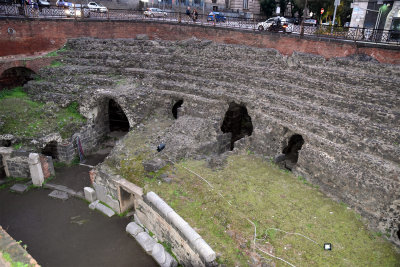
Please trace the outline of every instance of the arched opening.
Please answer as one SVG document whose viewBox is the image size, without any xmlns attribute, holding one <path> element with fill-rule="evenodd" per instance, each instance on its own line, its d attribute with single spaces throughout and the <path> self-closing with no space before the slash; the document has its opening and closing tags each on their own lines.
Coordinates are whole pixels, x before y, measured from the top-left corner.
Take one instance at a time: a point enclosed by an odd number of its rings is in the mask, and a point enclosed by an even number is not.
<svg viewBox="0 0 400 267">
<path fill-rule="evenodd" d="M 18 86 L 22 86 L 30 80 L 34 79 L 34 74 L 35 74 L 32 70 L 24 67 L 14 67 L 4 71 L 0 77 L 0 90 L 6 89 L 10 89 Z"/>
<path fill-rule="evenodd" d="M 293 134 L 290 138 L 287 146 L 283 149 L 282 153 L 285 154 L 285 166 L 288 170 L 292 170 L 292 169 L 297 163 L 298 162 L 299 150 L 301 150 L 303 143 L 304 145 L 304 140 L 301 135 L 297 134 Z"/>
<path fill-rule="evenodd" d="M 41 153 L 44 155 L 49 156 L 50 156 L 54 159 L 58 159 L 58 146 L 57 141 L 51 141 L 43 148 Z"/>
<path fill-rule="evenodd" d="M 109 122 L 109 126 L 110 132 L 118 131 L 123 132 L 128 132 L 130 127 L 128 119 L 119 104 L 115 101 L 111 99 L 110 98 L 108 108 Z"/>
<path fill-rule="evenodd" d="M 225 133 L 229 132 L 232 134 L 231 139 L 231 150 L 233 150 L 235 142 L 240 139 L 246 136 L 251 136 L 253 129 L 251 118 L 248 114 L 246 107 L 242 104 L 238 104 L 234 102 L 231 102 L 227 111 L 225 115 L 223 123 L 221 127 L 221 131 Z"/>
<path fill-rule="evenodd" d="M 400 223 L 398 226 L 397 236 L 400 241 Z"/>
<path fill-rule="evenodd" d="M 3 147 L 10 147 L 11 145 L 11 140 L 0 140 L 0 146 Z"/>
<path fill-rule="evenodd" d="M 180 100 L 176 102 L 173 107 L 172 110 L 173 117 L 176 119 L 178 118 L 178 109 L 182 106 L 183 102 L 183 100 Z"/>
</svg>

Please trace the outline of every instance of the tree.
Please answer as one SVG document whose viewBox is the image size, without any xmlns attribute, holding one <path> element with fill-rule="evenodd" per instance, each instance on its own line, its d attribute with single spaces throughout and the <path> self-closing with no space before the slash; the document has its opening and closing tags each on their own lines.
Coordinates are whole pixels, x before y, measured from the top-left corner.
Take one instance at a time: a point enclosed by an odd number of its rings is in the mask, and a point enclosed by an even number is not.
<svg viewBox="0 0 400 267">
<path fill-rule="evenodd" d="M 267 17 L 271 17 L 275 11 L 277 5 L 275 0 L 260 0 L 260 5 L 263 12 Z"/>
<path fill-rule="evenodd" d="M 284 16 L 285 12 L 286 9 L 289 2 L 289 0 L 279 0 L 280 11 L 280 15 L 283 16 Z"/>
</svg>

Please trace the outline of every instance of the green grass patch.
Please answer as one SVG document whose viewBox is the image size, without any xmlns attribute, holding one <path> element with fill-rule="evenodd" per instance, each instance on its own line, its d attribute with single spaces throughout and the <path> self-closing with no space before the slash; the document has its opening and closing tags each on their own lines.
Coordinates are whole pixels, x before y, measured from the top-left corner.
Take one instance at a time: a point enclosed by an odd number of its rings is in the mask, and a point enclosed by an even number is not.
<svg viewBox="0 0 400 267">
<path fill-rule="evenodd" d="M 53 57 L 61 55 L 59 53 L 59 52 L 63 52 L 69 50 L 65 47 L 62 48 L 58 50 L 54 51 L 53 51 L 47 54 L 46 57 Z"/>
<path fill-rule="evenodd" d="M 277 165 L 258 157 L 245 150 L 242 155 L 229 156 L 226 164 L 223 168 L 216 170 L 209 169 L 204 161 L 183 160 L 174 166 L 170 166 L 162 172 L 174 178 L 170 185 L 154 178 L 149 178 L 143 167 L 142 162 L 159 155 L 155 152 L 153 130 L 156 123 L 162 129 L 169 127 L 170 123 L 167 119 L 157 116 L 157 122 L 150 117 L 142 128 L 130 133 L 122 140 L 123 148 L 107 158 L 105 162 L 113 171 L 143 188 L 145 192 L 154 191 L 162 198 L 181 216 L 190 224 L 219 255 L 217 262 L 227 266 L 247 266 L 251 260 L 250 256 L 253 250 L 254 227 L 247 218 L 257 225 L 257 245 L 266 251 L 272 248 L 273 254 L 286 260 L 297 266 L 399 266 L 400 258 L 393 245 L 386 241 L 382 233 L 380 237 L 368 230 L 360 216 L 344 204 L 338 203 L 327 197 L 303 177 L 296 177 L 291 172 L 280 169 Z M 258 251 L 260 255 L 269 260 L 271 265 L 286 266 L 280 261 L 272 258 Z M 188 171 L 184 167 L 188 168 L 206 179 L 214 186 L 213 190 L 203 181 Z M 323 251 L 323 243 L 332 243 L 333 251 Z M 301 236 L 291 233 L 299 233 L 316 241 L 318 245 Z M 276 228 L 288 233 L 271 229 Z M 150 175 L 156 177 L 156 173 Z"/>
<path fill-rule="evenodd" d="M 53 60 L 49 66 L 50 67 L 58 67 L 63 65 L 64 64 L 59 61 L 55 61 L 57 60 L 54 61 Z"/>
<path fill-rule="evenodd" d="M 274 248 L 274 254 L 298 266 L 350 266 L 354 265 L 365 266 L 398 266 L 400 258 L 391 244 L 382 238 L 382 233 L 376 234 L 369 231 L 356 213 L 345 206 L 326 197 L 304 179 L 294 177 L 292 173 L 287 173 L 272 165 L 252 155 L 229 156 L 227 165 L 224 169 L 215 171 L 208 169 L 203 161 L 188 161 L 177 166 L 175 182 L 171 184 L 159 183 L 155 180 L 146 180 L 146 188 L 157 193 L 194 227 L 216 252 L 221 254 L 220 262 L 229 266 L 238 265 L 245 266 L 249 259 L 246 255 L 252 251 L 254 228 L 247 220 L 247 218 L 257 224 L 257 244 L 266 250 L 268 244 Z M 214 186 L 214 191 L 197 177 L 185 170 L 182 166 L 189 168 L 202 176 Z M 326 242 L 332 243 L 334 249 L 328 252 L 323 250 L 322 244 Z M 298 235 L 290 233 L 299 233 L 316 241 L 318 245 Z M 278 231 L 269 228 L 278 228 L 290 234 Z M 272 259 L 278 265 L 283 263 Z M 222 194 L 225 199 L 221 198 L 218 193 Z"/>
<path fill-rule="evenodd" d="M 1 119 L 4 123 L 3 127 L 0 128 L 0 134 L 12 134 L 21 138 L 37 138 L 53 132 L 59 132 L 63 138 L 67 138 L 70 136 L 80 128 L 86 120 L 78 111 L 78 103 L 72 103 L 66 108 L 61 108 L 53 103 L 41 103 L 32 101 L 22 89 L 20 86 L 11 90 L 5 90 L 0 92 L 0 109 Z"/>
</svg>

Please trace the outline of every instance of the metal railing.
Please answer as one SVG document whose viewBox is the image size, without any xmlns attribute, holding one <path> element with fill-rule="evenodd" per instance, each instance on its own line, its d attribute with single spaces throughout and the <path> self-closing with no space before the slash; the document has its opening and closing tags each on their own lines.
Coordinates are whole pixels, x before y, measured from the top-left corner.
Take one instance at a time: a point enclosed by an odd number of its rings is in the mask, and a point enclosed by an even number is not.
<svg viewBox="0 0 400 267">
<path fill-rule="evenodd" d="M 22 6 L 18 4 L 0 4 L 0 17 L 46 18 L 80 19 L 91 20 L 123 20 L 162 21 L 180 24 L 187 24 L 208 26 L 212 27 L 231 28 L 253 31 L 258 31 L 258 24 L 262 21 L 254 18 L 249 19 L 243 18 L 224 16 L 221 18 L 209 16 L 206 14 L 199 14 L 195 20 L 192 16 L 188 16 L 183 12 L 169 12 L 165 14 L 150 16 L 146 16 L 143 11 L 137 11 L 122 9 L 111 9 L 103 13 L 91 10 L 84 7 L 83 9 L 74 7 L 68 8 L 59 7 L 41 8 L 35 8 L 29 5 Z M 400 45 L 400 31 L 395 31 L 378 29 L 360 28 L 337 27 L 321 25 L 314 26 L 310 25 L 305 25 L 302 33 L 306 36 L 313 36 L 326 38 L 348 40 L 360 42 L 387 43 L 393 45 Z M 301 34 L 301 25 L 290 24 L 286 30 L 285 34 Z M 268 31 L 260 31 L 260 33 L 265 33 Z"/>
</svg>

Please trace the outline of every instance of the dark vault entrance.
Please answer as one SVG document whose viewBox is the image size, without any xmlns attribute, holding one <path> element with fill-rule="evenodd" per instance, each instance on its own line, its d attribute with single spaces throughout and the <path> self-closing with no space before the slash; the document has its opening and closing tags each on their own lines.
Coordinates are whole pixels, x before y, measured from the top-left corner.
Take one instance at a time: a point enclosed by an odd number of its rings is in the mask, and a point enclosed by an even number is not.
<svg viewBox="0 0 400 267">
<path fill-rule="evenodd" d="M 46 145 L 42 150 L 42 154 L 47 155 L 45 156 L 50 156 L 54 159 L 58 159 L 58 150 L 57 145 L 58 147 L 57 141 L 52 141 L 47 144 Z"/>
<path fill-rule="evenodd" d="M 10 89 L 18 86 L 22 86 L 30 80 L 32 80 L 35 73 L 30 69 L 23 67 L 15 67 L 6 70 L 1 74 L 0 79 L 0 90 L 5 89 Z"/>
<path fill-rule="evenodd" d="M 172 110 L 173 117 L 176 119 L 178 118 L 178 111 L 181 106 L 182 106 L 183 102 L 183 100 L 180 100 L 176 102 L 173 107 Z"/>
<path fill-rule="evenodd" d="M 109 108 L 108 112 L 109 116 L 109 126 L 110 132 L 119 131 L 124 132 L 128 132 L 130 127 L 129 122 L 125 114 L 122 109 L 118 103 L 111 99 L 109 101 Z"/>
<path fill-rule="evenodd" d="M 248 114 L 246 107 L 242 104 L 238 104 L 234 102 L 231 102 L 227 111 L 225 115 L 223 123 L 221 127 L 221 131 L 225 133 L 229 132 L 232 134 L 231 139 L 231 144 L 230 149 L 233 150 L 235 142 L 240 139 L 246 136 L 251 136 L 253 129 L 251 118 Z"/>
<path fill-rule="evenodd" d="M 282 153 L 285 154 L 285 168 L 289 170 L 293 170 L 292 169 L 297 163 L 298 162 L 299 150 L 301 150 L 303 143 L 304 145 L 304 140 L 301 135 L 297 134 L 294 135 L 293 134 L 289 140 L 288 145 L 283 149 Z"/>
</svg>

